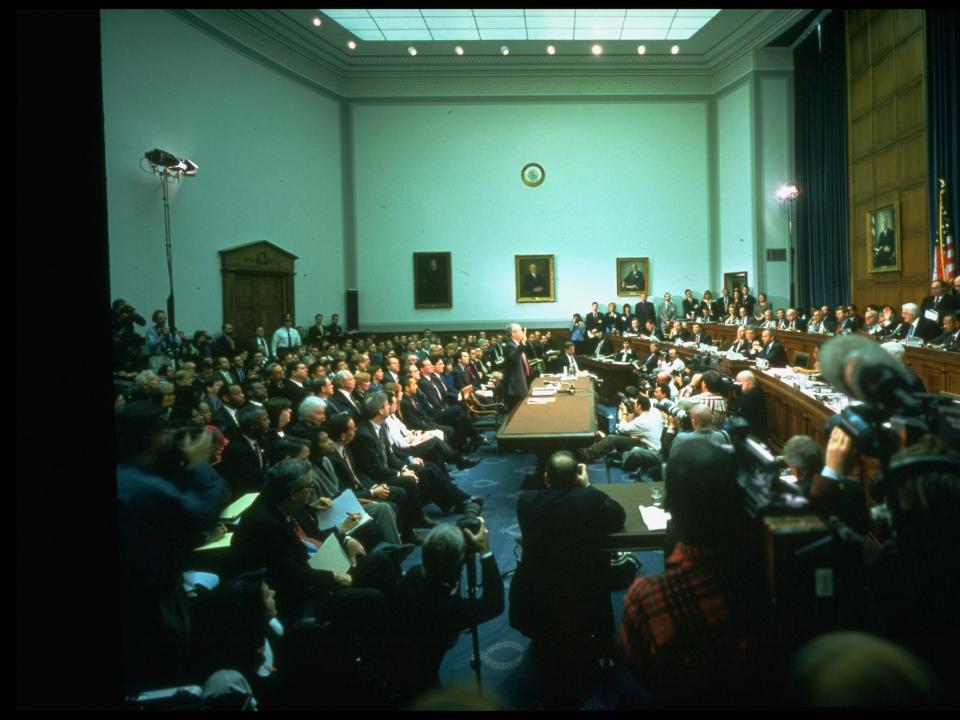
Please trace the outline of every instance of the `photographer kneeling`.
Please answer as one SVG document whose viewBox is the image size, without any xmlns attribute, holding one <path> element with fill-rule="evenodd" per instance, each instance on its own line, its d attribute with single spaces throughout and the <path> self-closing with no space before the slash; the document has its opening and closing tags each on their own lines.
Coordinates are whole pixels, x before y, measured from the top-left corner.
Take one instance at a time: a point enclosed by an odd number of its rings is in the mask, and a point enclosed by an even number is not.
<svg viewBox="0 0 960 720">
<path fill-rule="evenodd" d="M 430 532 L 423 545 L 422 556 L 423 564 L 411 568 L 400 581 L 397 590 L 396 604 L 398 632 L 394 655 L 396 666 L 394 677 L 404 698 L 408 699 L 439 684 L 439 668 L 447 650 L 454 645 L 462 631 L 498 616 L 504 609 L 503 581 L 494 555 L 489 550 L 489 532 L 480 518 L 479 532 L 449 524 L 440 524 Z M 473 562 L 473 554 L 481 555 L 483 595 L 479 598 L 463 598 L 458 591 L 464 561 Z"/>
</svg>

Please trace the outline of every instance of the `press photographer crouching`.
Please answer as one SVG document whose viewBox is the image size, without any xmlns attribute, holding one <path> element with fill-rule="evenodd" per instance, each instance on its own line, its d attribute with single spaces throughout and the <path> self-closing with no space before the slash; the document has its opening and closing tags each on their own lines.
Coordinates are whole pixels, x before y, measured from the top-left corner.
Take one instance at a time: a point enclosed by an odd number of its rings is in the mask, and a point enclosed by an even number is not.
<svg viewBox="0 0 960 720">
<path fill-rule="evenodd" d="M 409 569 L 399 583 L 396 597 L 397 639 L 393 655 L 397 662 L 393 676 L 402 699 L 407 700 L 439 684 L 439 669 L 445 654 L 456 642 L 461 632 L 500 615 L 505 607 L 503 581 L 494 555 L 489 550 L 489 531 L 478 516 L 473 527 L 442 524 L 431 530 L 423 545 L 422 564 Z M 470 571 L 476 555 L 480 555 L 482 597 L 475 597 L 476 573 Z M 463 597 L 460 588 L 465 561 L 467 563 L 468 597 Z"/>
</svg>

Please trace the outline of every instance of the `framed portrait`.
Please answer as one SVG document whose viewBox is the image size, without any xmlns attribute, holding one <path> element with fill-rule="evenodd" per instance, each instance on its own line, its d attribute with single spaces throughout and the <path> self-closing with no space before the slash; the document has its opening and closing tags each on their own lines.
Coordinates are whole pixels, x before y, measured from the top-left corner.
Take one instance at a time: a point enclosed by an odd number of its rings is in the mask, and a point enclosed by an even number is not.
<svg viewBox="0 0 960 720">
<path fill-rule="evenodd" d="M 413 256 L 414 266 L 414 302 L 415 308 L 452 308 L 451 252 L 414 252 Z"/>
<path fill-rule="evenodd" d="M 616 258 L 617 286 L 617 296 L 637 296 L 643 293 L 647 293 L 650 282 L 649 263 L 649 258 Z"/>
<path fill-rule="evenodd" d="M 554 255 L 516 255 L 515 263 L 516 302 L 555 302 L 555 278 Z"/>
<path fill-rule="evenodd" d="M 866 232 L 868 252 L 868 272 L 875 273 L 901 270 L 901 251 L 899 225 L 899 203 L 895 202 L 869 211 L 866 218 Z"/>
</svg>

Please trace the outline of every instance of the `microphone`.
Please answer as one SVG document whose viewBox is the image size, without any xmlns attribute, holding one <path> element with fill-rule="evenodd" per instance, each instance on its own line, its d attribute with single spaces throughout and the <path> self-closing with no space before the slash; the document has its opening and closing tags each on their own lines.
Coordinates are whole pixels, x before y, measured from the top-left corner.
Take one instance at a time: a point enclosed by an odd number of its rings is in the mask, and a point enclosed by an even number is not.
<svg viewBox="0 0 960 720">
<path fill-rule="evenodd" d="M 836 337 L 825 344 L 820 355 L 822 374 L 831 384 L 860 401 L 891 410 L 901 407 L 919 408 L 920 404 L 911 394 L 912 383 L 903 365 L 874 342 L 862 336 L 844 335 Z"/>
</svg>

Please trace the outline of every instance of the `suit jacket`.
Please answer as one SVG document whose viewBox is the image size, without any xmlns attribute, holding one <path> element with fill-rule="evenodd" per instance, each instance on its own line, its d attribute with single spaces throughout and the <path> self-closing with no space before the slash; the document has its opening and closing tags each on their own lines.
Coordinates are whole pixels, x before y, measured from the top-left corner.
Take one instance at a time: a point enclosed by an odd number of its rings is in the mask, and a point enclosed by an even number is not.
<svg viewBox="0 0 960 720">
<path fill-rule="evenodd" d="M 230 441 L 234 441 L 240 434 L 240 430 L 237 422 L 224 407 L 220 407 L 212 414 L 212 421 Z"/>
<path fill-rule="evenodd" d="M 222 336 L 212 343 L 213 352 L 216 357 L 225 356 L 232 358 L 241 352 L 238 340 Z"/>
<path fill-rule="evenodd" d="M 403 463 L 397 459 L 389 448 L 383 446 L 380 440 L 378 429 L 369 420 L 363 420 L 358 425 L 356 435 L 352 442 L 353 455 L 356 462 L 355 468 L 357 472 L 361 472 L 377 484 L 394 484 Z"/>
<path fill-rule="evenodd" d="M 400 400 L 400 408 L 404 423 L 410 428 L 424 430 L 435 429 L 437 425 L 430 416 L 428 411 L 421 403 L 420 399 L 415 395 L 411 397 L 405 393 Z"/>
<path fill-rule="evenodd" d="M 940 329 L 937 323 L 920 316 L 913 336 L 920 338 L 926 342 L 940 334 Z M 892 336 L 894 340 L 906 339 L 909 335 L 912 324 L 902 323 Z"/>
<path fill-rule="evenodd" d="M 685 317 L 695 316 L 699 314 L 699 302 L 695 297 L 691 300 L 684 297 L 681 304 L 682 308 L 682 312 Z"/>
<path fill-rule="evenodd" d="M 789 331 L 802 332 L 807 332 L 807 325 L 806 321 L 800 318 L 798 318 L 792 322 L 794 326 L 792 329 L 790 326 L 792 321 L 786 320 L 785 323 L 784 329 Z"/>
<path fill-rule="evenodd" d="M 938 336 L 930 340 L 928 344 L 938 345 L 942 345 L 950 350 L 955 350 L 960 349 L 960 332 L 956 331 L 952 333 L 944 332 Z"/>
<path fill-rule="evenodd" d="M 570 368 L 569 372 L 573 372 L 570 360 L 571 356 L 564 352 L 559 356 L 559 361 L 561 372 Z M 575 361 L 577 362 L 577 370 L 583 369 L 580 366 L 579 361 Z"/>
<path fill-rule="evenodd" d="M 278 507 L 267 501 L 262 493 L 246 513 L 237 528 L 234 546 L 237 551 L 240 566 L 243 570 L 266 567 L 266 580 L 278 593 L 278 607 L 282 618 L 289 619 L 297 617 L 304 603 L 311 597 L 326 597 L 335 587 L 332 572 L 312 569 L 308 563 L 308 550 L 297 535 L 290 518 Z M 304 527 L 305 532 L 319 540 L 325 540 L 320 534 Z"/>
<path fill-rule="evenodd" d="M 254 336 L 246 341 L 246 344 L 251 353 L 259 351 L 263 352 L 264 358 L 269 358 L 271 355 L 269 338 Z"/>
<path fill-rule="evenodd" d="M 725 297 L 721 295 L 718 299 L 713 302 L 713 314 L 716 319 L 725 319 L 729 313 L 729 307 L 732 302 L 732 298 L 728 296 Z"/>
<path fill-rule="evenodd" d="M 597 330 L 604 326 L 604 317 L 600 312 L 594 313 L 587 313 L 585 320 L 586 331 Z"/>
<path fill-rule="evenodd" d="M 444 410 L 447 406 L 445 391 L 438 387 L 426 377 L 422 377 L 418 382 L 418 386 L 425 410 L 433 417 Z"/>
<path fill-rule="evenodd" d="M 613 346 L 611 341 L 606 336 L 600 341 L 598 342 L 591 354 L 594 357 L 611 355 L 613 352 Z"/>
<path fill-rule="evenodd" d="M 648 319 L 653 319 L 656 323 L 656 310 L 654 304 L 648 301 L 646 302 L 637 302 L 634 308 L 634 316 L 638 318 L 642 329 Z"/>
<path fill-rule="evenodd" d="M 329 461 L 337 476 L 340 490 L 352 490 L 358 498 L 373 499 L 370 489 L 376 484 L 358 469 L 355 457 L 351 448 L 352 442 L 344 446 L 344 454 L 349 455 L 350 463 L 353 469 L 353 473 L 338 452 L 334 451 L 324 457 Z"/>
<path fill-rule="evenodd" d="M 740 305 L 746 307 L 748 314 L 752 316 L 754 313 L 754 307 L 757 301 L 756 298 L 751 295 L 747 295 L 743 297 L 742 296 Z"/>
<path fill-rule="evenodd" d="M 763 391 L 758 387 L 744 393 L 734 401 L 731 407 L 731 414 L 742 418 L 748 422 L 750 434 L 764 441 L 767 437 L 766 416 L 766 406 Z"/>
<path fill-rule="evenodd" d="M 594 487 L 565 489 L 547 489 L 524 492 L 517 501 L 517 516 L 523 540 L 523 557 L 510 590 L 510 624 L 529 637 L 535 638 L 570 625 L 570 618 L 577 618 L 576 625 L 584 631 L 597 630 L 606 635 L 613 632 L 613 617 L 608 579 L 609 565 L 608 556 L 602 549 L 607 535 L 623 526 L 626 516 L 622 506 Z"/>
<path fill-rule="evenodd" d="M 303 387 L 298 385 L 288 378 L 283 381 L 283 389 L 281 395 L 291 401 L 294 414 L 297 414 L 300 403 L 311 394 Z"/>
<path fill-rule="evenodd" d="M 465 386 L 475 384 L 473 379 L 470 378 L 466 369 L 462 367 L 458 363 L 453 366 L 451 373 L 456 389 L 459 390 Z"/>
<path fill-rule="evenodd" d="M 315 324 L 309 328 L 306 334 L 307 338 L 307 343 L 313 345 L 318 345 L 327 332 L 323 326 L 319 327 Z"/>
<path fill-rule="evenodd" d="M 337 342 L 340 337 L 343 333 L 342 327 L 338 324 L 330 323 L 329 325 L 325 326 L 325 330 L 331 342 Z"/>
<path fill-rule="evenodd" d="M 778 340 L 773 340 L 762 348 L 756 355 L 757 359 L 764 359 L 768 361 L 771 367 L 787 367 L 787 356 L 783 344 Z"/>
<path fill-rule="evenodd" d="M 644 327 L 641 334 L 645 336 L 657 338 L 658 341 L 664 341 L 665 337 L 663 331 L 659 327 L 655 325 L 651 333 Z"/>
<path fill-rule="evenodd" d="M 690 340 L 698 344 L 704 344 L 708 345 L 712 344 L 712 339 L 710 335 L 706 332 L 702 331 L 701 333 L 697 334 L 691 334 Z"/>
<path fill-rule="evenodd" d="M 852 322 L 848 318 L 844 318 L 842 321 L 836 322 L 832 331 L 834 335 L 848 334 L 853 331 L 854 328 Z"/>
<path fill-rule="evenodd" d="M 359 426 L 361 418 L 359 407 L 349 401 L 338 388 L 327 400 L 328 406 L 332 406 L 335 412 L 349 412 Z M 328 409 L 327 416 L 333 415 Z"/>
<path fill-rule="evenodd" d="M 631 345 L 626 343 L 622 346 L 621 350 L 616 353 L 613 359 L 619 362 L 632 362 L 635 358 Z"/>
<path fill-rule="evenodd" d="M 671 301 L 668 303 L 663 301 L 658 308 L 657 314 L 659 319 L 660 326 L 663 327 L 665 323 L 672 323 L 678 316 L 678 311 L 676 305 Z"/>
<path fill-rule="evenodd" d="M 715 314 L 715 301 L 700 300 L 696 312 L 697 316 L 703 319 L 702 308 L 708 309 L 709 319 L 715 320 L 718 318 Z"/>
<path fill-rule="evenodd" d="M 267 461 L 263 443 L 258 441 L 260 457 L 259 462 L 255 450 L 246 437 L 241 434 L 227 445 L 223 452 L 221 461 L 217 467 L 217 471 L 228 483 L 235 499 L 246 493 L 261 491 L 264 473 Z"/>
<path fill-rule="evenodd" d="M 925 297 L 921 304 L 921 316 L 924 316 L 925 311 L 930 310 L 934 310 L 939 313 L 939 317 L 938 324 L 942 325 L 942 318 L 945 313 L 958 311 L 958 303 L 956 297 L 950 294 L 946 294 L 942 296 L 938 305 L 934 305 L 935 298 L 932 296 Z"/>
<path fill-rule="evenodd" d="M 617 328 L 620 333 L 628 332 L 631 327 L 631 322 L 634 317 L 632 313 L 628 315 L 626 314 L 621 314 L 619 317 Z"/>
<path fill-rule="evenodd" d="M 527 350 L 527 345 L 514 342 L 512 339 L 505 344 L 504 351 L 503 378 L 502 382 L 506 396 L 524 396 L 527 392 L 529 379 L 522 361 L 522 356 Z"/>
</svg>

